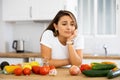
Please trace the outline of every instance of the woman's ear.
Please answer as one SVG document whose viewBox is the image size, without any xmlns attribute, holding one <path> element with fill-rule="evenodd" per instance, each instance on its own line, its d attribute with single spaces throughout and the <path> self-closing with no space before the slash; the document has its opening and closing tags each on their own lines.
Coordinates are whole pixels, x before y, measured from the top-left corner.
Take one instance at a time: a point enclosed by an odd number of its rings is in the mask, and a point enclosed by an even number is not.
<svg viewBox="0 0 120 80">
<path fill-rule="evenodd" d="M 57 26 L 55 23 L 53 24 L 56 31 L 57 29 L 58 31 Z"/>
</svg>

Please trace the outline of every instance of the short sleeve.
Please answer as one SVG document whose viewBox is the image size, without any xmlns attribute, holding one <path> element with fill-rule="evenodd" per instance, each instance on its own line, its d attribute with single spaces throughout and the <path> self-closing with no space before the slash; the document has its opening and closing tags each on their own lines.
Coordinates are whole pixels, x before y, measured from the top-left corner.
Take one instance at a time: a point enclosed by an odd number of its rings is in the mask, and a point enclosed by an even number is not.
<svg viewBox="0 0 120 80">
<path fill-rule="evenodd" d="M 53 41 L 53 32 L 50 30 L 46 30 L 43 34 L 41 38 L 40 44 L 42 44 L 50 48 L 51 48 L 51 44 L 52 46 L 51 42 Z"/>
<path fill-rule="evenodd" d="M 84 37 L 82 35 L 78 35 L 74 40 L 74 45 L 75 49 L 84 49 Z"/>
</svg>

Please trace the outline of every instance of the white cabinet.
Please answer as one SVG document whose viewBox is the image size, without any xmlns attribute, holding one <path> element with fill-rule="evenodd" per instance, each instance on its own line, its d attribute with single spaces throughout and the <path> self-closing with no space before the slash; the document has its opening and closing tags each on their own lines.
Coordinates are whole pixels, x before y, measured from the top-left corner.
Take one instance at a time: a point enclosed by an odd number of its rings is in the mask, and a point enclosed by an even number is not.
<svg viewBox="0 0 120 80">
<path fill-rule="evenodd" d="M 2 4 L 3 6 L 3 11 L 2 9 L 3 13 L 3 20 L 6 21 L 18 21 L 23 20 L 21 21 L 28 20 L 49 20 L 53 19 L 53 18 L 58 11 L 65 8 L 64 7 L 65 0 L 51 0 L 53 1 L 47 0 L 3 0 Z"/>
<path fill-rule="evenodd" d="M 28 1 L 30 0 L 2 0 L 2 11 L 3 15 L 2 13 L 3 19 L 5 21 L 9 21 L 14 20 L 12 21 L 23 20 L 29 20 L 30 18 L 28 14 L 29 14 L 29 5 Z"/>
<path fill-rule="evenodd" d="M 65 7 L 65 9 L 71 11 L 75 16 L 77 19 L 78 11 L 78 0 L 66 0 Z"/>
<path fill-rule="evenodd" d="M 32 12 L 32 19 L 35 20 L 49 20 L 53 19 L 55 15 L 56 15 L 59 10 L 64 9 L 65 9 L 65 0 L 51 0 L 53 1 L 49 0 L 30 0 L 31 2 L 32 10 L 31 8 Z"/>
<path fill-rule="evenodd" d="M 55 16 L 59 10 L 65 10 L 63 9 L 69 10 L 75 13 L 75 10 L 74 10 L 76 6 L 77 2 L 77 0 L 52 0 L 53 1 L 49 0 L 2 0 L 3 2 L 2 1 L 3 11 L 2 9 L 3 15 L 3 20 L 6 21 L 17 21 L 24 20 L 22 21 L 27 20 L 52 20 Z"/>
</svg>

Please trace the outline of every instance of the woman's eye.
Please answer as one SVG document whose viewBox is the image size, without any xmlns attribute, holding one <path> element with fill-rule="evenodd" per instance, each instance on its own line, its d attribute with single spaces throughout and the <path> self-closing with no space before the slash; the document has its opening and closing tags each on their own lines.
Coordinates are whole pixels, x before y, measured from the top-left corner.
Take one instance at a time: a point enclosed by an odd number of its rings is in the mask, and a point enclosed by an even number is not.
<svg viewBox="0 0 120 80">
<path fill-rule="evenodd" d="M 65 25 L 67 24 L 63 24 L 61 25 Z"/>
<path fill-rule="evenodd" d="M 72 26 L 74 26 L 74 24 L 69 24 Z"/>
</svg>

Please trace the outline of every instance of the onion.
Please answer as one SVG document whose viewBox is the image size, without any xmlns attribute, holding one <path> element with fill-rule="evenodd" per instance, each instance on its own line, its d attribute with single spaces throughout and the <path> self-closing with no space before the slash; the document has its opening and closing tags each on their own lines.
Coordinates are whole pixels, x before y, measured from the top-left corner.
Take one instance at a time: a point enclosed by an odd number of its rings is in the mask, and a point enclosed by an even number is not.
<svg viewBox="0 0 120 80">
<path fill-rule="evenodd" d="M 52 69 L 49 71 L 49 75 L 55 76 L 56 74 L 57 76 L 57 70 L 56 69 Z"/>
<path fill-rule="evenodd" d="M 78 75 L 80 72 L 80 70 L 78 66 L 73 65 L 69 70 L 69 73 L 72 75 Z"/>
</svg>

